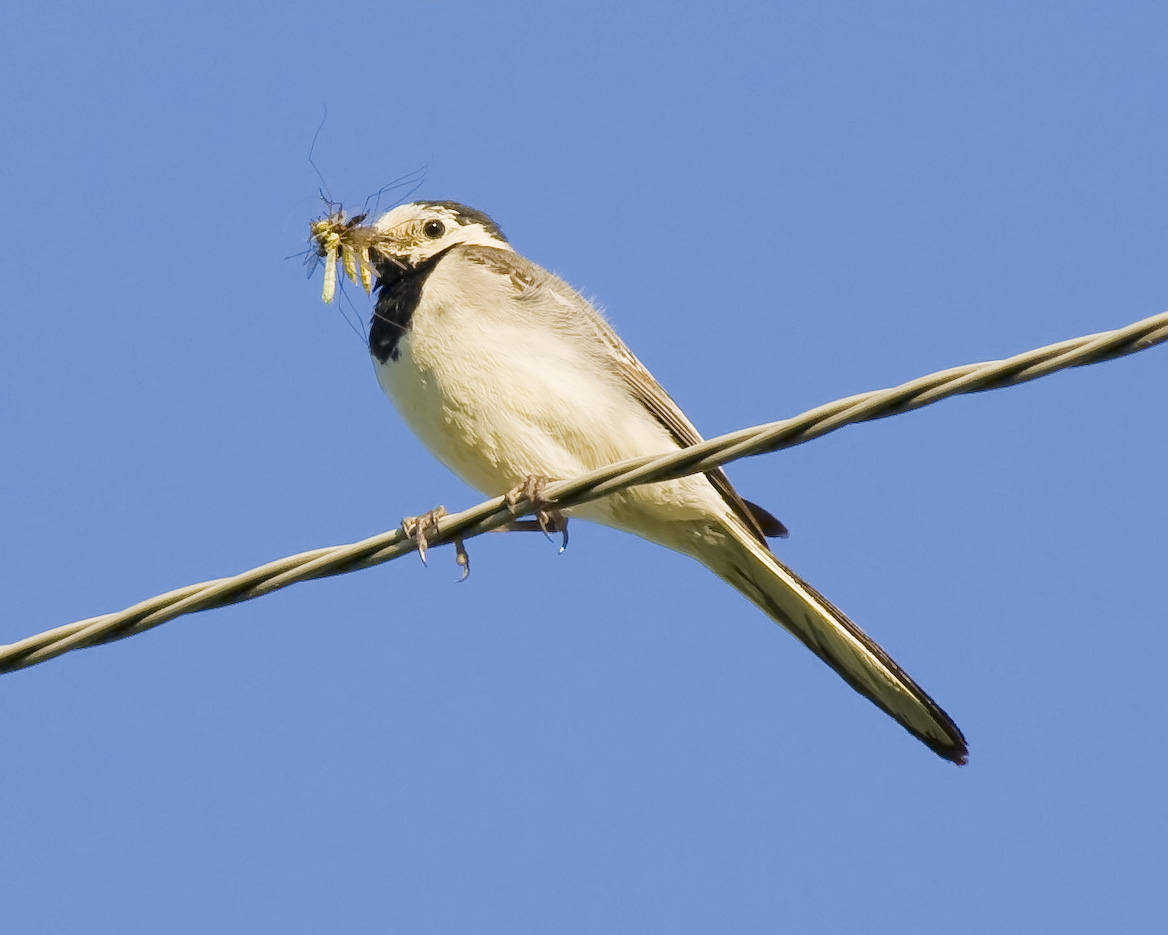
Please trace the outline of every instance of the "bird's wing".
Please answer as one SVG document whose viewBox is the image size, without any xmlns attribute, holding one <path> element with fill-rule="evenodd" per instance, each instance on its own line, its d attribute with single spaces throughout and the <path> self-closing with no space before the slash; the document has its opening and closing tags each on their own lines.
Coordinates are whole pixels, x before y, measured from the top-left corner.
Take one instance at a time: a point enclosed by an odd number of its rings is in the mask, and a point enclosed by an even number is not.
<svg viewBox="0 0 1168 935">
<path fill-rule="evenodd" d="M 570 327 L 577 330 L 590 329 L 607 351 L 605 362 L 615 370 L 631 394 L 669 433 L 680 447 L 690 447 L 703 441 L 702 436 L 678 406 L 590 303 L 560 278 L 511 250 L 465 244 L 459 249 L 462 257 L 507 278 L 509 287 L 519 302 L 529 299 L 546 307 L 540 300 L 549 297 L 570 319 Z M 757 540 L 765 546 L 767 537 L 786 537 L 786 527 L 766 510 L 741 498 L 722 469 L 715 469 L 704 473 L 730 508 Z"/>
<path fill-rule="evenodd" d="M 619 373 L 633 395 L 673 437 L 682 448 L 702 443 L 703 438 L 681 409 L 613 330 L 604 319 L 597 314 L 592 320 L 600 337 L 604 340 L 614 359 Z M 785 537 L 788 531 L 780 521 L 764 509 L 742 498 L 734 488 L 721 468 L 704 473 L 735 514 L 765 547 L 767 537 Z"/>
</svg>

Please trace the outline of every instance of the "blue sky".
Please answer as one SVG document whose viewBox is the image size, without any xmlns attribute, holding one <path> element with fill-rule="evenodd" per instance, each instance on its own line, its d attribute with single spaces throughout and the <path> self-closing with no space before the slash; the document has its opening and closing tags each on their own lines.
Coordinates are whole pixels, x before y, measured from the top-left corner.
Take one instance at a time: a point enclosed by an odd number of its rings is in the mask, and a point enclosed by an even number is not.
<svg viewBox="0 0 1168 935">
<path fill-rule="evenodd" d="M 1156 3 L 466 4 L 135 4 L 10 4 L 0 16 L 3 339 L 0 343 L 0 643 L 303 549 L 362 538 L 440 503 L 454 510 L 479 501 L 410 437 L 378 389 L 361 342 L 294 259 L 321 204 L 307 148 L 327 105 L 315 159 L 334 198 L 353 204 L 396 177 L 426 167 L 418 197 L 459 199 L 492 214 L 521 251 L 598 300 L 620 332 L 707 435 L 787 416 L 831 399 L 1130 322 L 1168 308 L 1168 8 Z M 64 932 L 910 932 L 1159 931 L 1165 911 L 1165 754 L 1157 732 L 1165 714 L 1168 349 L 946 403 L 733 466 L 735 484 L 792 528 L 778 553 L 876 637 L 964 728 L 972 754 L 964 770 L 938 760 L 728 588 L 681 557 L 606 530 L 579 526 L 564 556 L 536 535 L 476 539 L 472 580 L 460 586 L 448 551 L 286 591 L 0 678 L 0 891 L 10 932 Z"/>
</svg>

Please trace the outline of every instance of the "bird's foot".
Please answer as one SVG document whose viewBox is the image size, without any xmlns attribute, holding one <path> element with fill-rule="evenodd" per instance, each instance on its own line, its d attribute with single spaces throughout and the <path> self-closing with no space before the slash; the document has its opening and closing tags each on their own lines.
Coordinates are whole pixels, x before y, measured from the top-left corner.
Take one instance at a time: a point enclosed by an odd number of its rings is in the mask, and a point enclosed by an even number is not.
<svg viewBox="0 0 1168 935">
<path fill-rule="evenodd" d="M 518 520 L 498 528 L 504 531 L 541 531 L 551 542 L 551 534 L 557 532 L 561 534 L 560 553 L 566 549 L 568 542 L 568 518 L 558 510 L 548 510 L 543 508 L 553 502 L 545 497 L 544 492 L 550 481 L 546 476 L 531 475 L 505 495 L 505 500 L 511 512 L 519 512 L 520 504 L 525 500 L 535 511 L 535 520 Z"/>
<path fill-rule="evenodd" d="M 519 505 L 526 500 L 534 509 L 539 510 L 550 502 L 546 497 L 544 493 L 550 481 L 546 476 L 532 474 L 527 476 L 522 482 L 506 493 L 504 498 L 510 510 L 514 513 L 519 512 Z"/>
<path fill-rule="evenodd" d="M 447 514 L 444 507 L 439 506 L 421 516 L 402 518 L 401 527 L 408 538 L 415 543 L 422 563 L 426 565 L 426 555 L 429 544 L 427 535 L 439 533 L 438 521 Z M 456 551 L 456 561 L 463 571 L 460 581 L 466 580 L 470 572 L 469 555 L 461 538 L 454 538 L 452 542 Z"/>
</svg>

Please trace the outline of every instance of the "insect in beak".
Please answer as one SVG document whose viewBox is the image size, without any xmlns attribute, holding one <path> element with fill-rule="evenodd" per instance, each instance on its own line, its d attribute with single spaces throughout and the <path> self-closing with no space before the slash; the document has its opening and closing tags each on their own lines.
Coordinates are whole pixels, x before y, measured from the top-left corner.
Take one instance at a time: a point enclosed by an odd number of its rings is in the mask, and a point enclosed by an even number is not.
<svg viewBox="0 0 1168 935">
<path fill-rule="evenodd" d="M 337 263 L 339 259 L 345 274 L 355 285 L 359 285 L 368 293 L 372 291 L 373 271 L 369 250 L 379 233 L 374 228 L 360 226 L 368 215 L 361 213 L 346 219 L 343 209 L 339 209 L 310 224 L 310 239 L 316 246 L 318 255 L 324 258 L 325 265 L 322 300 L 330 304 L 335 297 L 337 278 Z"/>
</svg>

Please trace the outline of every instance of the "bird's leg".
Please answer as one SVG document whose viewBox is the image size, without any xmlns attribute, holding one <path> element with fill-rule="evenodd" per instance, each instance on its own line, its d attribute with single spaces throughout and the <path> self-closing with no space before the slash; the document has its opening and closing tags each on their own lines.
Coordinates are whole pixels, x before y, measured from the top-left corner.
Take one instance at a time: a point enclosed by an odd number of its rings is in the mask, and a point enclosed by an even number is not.
<svg viewBox="0 0 1168 935">
<path fill-rule="evenodd" d="M 427 532 L 438 533 L 438 520 L 447 514 L 443 506 L 439 506 L 420 516 L 403 518 L 401 526 L 406 536 L 416 543 L 418 553 L 424 565 L 426 564 L 426 554 L 428 547 Z M 456 561 L 463 570 L 460 581 L 466 580 L 470 572 L 469 555 L 461 538 L 456 538 L 452 540 L 456 552 Z"/>
<path fill-rule="evenodd" d="M 549 478 L 530 474 L 524 481 L 506 494 L 505 499 L 512 512 L 519 512 L 519 504 L 525 500 L 535 511 L 535 520 L 517 520 L 498 528 L 503 531 L 540 531 L 551 541 L 551 533 L 558 532 L 562 535 L 560 550 L 561 554 L 566 548 L 568 543 L 568 518 L 558 510 L 548 510 L 542 509 L 552 502 L 545 498 L 543 492 L 549 483 Z"/>
</svg>

